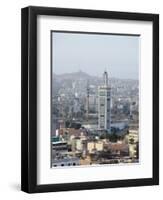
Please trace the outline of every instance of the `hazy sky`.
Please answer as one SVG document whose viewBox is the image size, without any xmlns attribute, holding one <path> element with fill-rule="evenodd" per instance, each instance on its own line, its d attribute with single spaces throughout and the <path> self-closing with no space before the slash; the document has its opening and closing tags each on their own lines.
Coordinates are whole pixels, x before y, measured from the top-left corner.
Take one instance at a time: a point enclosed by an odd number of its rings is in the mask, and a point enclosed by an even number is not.
<svg viewBox="0 0 163 200">
<path fill-rule="evenodd" d="M 111 77 L 119 78 L 123 78 L 138 79 L 139 67 L 139 36 L 109 35 L 93 34 L 69 33 L 53 32 L 52 39 L 52 46 L 53 52 L 52 56 L 53 70 L 54 73 L 59 74 L 76 72 L 80 70 L 92 75 L 98 76 L 102 76 L 104 70 L 107 70 Z"/>
</svg>

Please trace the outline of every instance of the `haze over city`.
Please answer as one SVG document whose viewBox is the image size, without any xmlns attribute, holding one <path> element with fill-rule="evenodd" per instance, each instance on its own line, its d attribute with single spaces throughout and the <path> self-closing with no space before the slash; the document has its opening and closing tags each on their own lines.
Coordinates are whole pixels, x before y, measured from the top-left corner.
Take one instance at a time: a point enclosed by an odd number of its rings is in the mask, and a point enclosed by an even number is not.
<svg viewBox="0 0 163 200">
<path fill-rule="evenodd" d="M 52 59 L 53 73 L 58 74 L 70 73 L 72 72 L 83 71 L 93 76 L 101 76 L 104 70 L 108 71 L 110 77 L 113 77 L 123 79 L 139 79 L 139 40 L 140 40 L 139 36 L 117 35 L 87 34 L 75 33 L 53 32 L 52 35 L 53 38 L 52 43 Z"/>
</svg>

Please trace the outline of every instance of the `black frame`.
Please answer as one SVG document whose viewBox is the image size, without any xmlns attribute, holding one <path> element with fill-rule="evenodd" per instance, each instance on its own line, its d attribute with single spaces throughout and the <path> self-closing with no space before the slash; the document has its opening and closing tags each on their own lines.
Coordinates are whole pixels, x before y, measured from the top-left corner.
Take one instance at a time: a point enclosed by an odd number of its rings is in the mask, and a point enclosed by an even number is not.
<svg viewBox="0 0 163 200">
<path fill-rule="evenodd" d="M 21 16 L 21 70 L 21 96 L 22 100 L 21 107 L 21 190 L 29 193 L 44 192 L 76 190 L 108 188 L 137 186 L 154 185 L 159 185 L 159 14 L 132 13 L 124 12 L 103 11 L 95 10 L 69 9 L 63 8 L 38 7 L 31 6 L 22 9 Z M 37 15 L 53 15 L 60 16 L 83 17 L 91 18 L 116 19 L 146 21 L 151 21 L 153 24 L 153 178 L 148 178 L 107 181 L 83 182 L 77 183 L 50 184 L 44 185 L 37 185 Z"/>
</svg>

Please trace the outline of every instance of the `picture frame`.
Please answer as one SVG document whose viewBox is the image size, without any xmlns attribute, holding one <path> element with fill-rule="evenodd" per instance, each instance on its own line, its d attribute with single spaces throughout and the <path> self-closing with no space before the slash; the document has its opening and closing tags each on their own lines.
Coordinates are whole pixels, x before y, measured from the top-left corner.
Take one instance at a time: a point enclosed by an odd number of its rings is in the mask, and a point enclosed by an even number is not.
<svg viewBox="0 0 163 200">
<path fill-rule="evenodd" d="M 75 190 L 96 189 L 122 187 L 157 185 L 159 184 L 159 14 L 134 13 L 109 11 L 76 9 L 60 8 L 42 7 L 28 6 L 30 7 L 22 8 L 21 14 L 21 78 L 22 76 L 21 85 L 21 190 L 28 193 L 51 192 Z M 151 158 L 151 177 L 145 177 L 141 176 L 137 178 L 119 178 L 108 180 L 101 178 L 101 180 L 94 180 L 90 178 L 89 181 L 85 177 L 84 181 L 72 181 L 53 183 L 48 183 L 42 184 L 38 183 L 38 169 L 39 165 L 38 162 L 39 144 L 38 117 L 39 119 L 38 110 L 38 101 L 41 96 L 38 96 L 39 78 L 38 74 L 39 70 L 40 61 L 38 62 L 39 49 L 38 48 L 39 43 L 38 36 L 39 31 L 41 31 L 44 26 L 38 27 L 41 23 L 37 21 L 39 16 L 45 16 L 50 18 L 55 16 L 56 17 L 71 18 L 72 24 L 75 17 L 85 21 L 83 23 L 87 20 L 97 20 L 100 24 L 102 19 L 105 22 L 100 26 L 106 26 L 107 20 L 111 20 L 111 24 L 118 20 L 120 24 L 127 20 L 131 25 L 134 21 L 138 24 L 144 22 L 151 23 L 152 36 L 151 43 L 151 54 L 152 56 L 151 61 L 152 87 L 148 89 L 152 91 L 151 102 L 152 123 L 151 127 L 151 154 L 147 155 Z M 50 66 L 46 66 L 44 70 L 51 70 Z M 148 73 L 150 69 L 146 65 L 146 73 Z M 53 19 L 49 19 L 52 20 L 44 24 L 53 23 Z M 67 30 L 69 26 L 66 26 L 63 31 Z M 63 177 L 65 173 L 62 168 Z M 46 39 L 50 42 L 50 37 Z M 149 124 L 146 120 L 145 124 Z M 148 143 L 148 138 L 145 142 Z M 75 30 L 80 32 L 82 30 Z M 55 181 L 55 176 L 53 178 Z M 52 58 L 50 62 L 52 62 Z"/>
</svg>

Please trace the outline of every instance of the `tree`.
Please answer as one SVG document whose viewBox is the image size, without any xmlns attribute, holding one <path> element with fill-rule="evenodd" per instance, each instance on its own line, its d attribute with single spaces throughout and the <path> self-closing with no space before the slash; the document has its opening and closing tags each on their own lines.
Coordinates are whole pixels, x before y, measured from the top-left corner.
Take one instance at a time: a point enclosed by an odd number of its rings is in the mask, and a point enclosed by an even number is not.
<svg viewBox="0 0 163 200">
<path fill-rule="evenodd" d="M 119 138 L 119 136 L 115 133 L 113 133 L 109 135 L 109 140 L 112 142 L 117 142 L 117 141 Z"/>
</svg>

